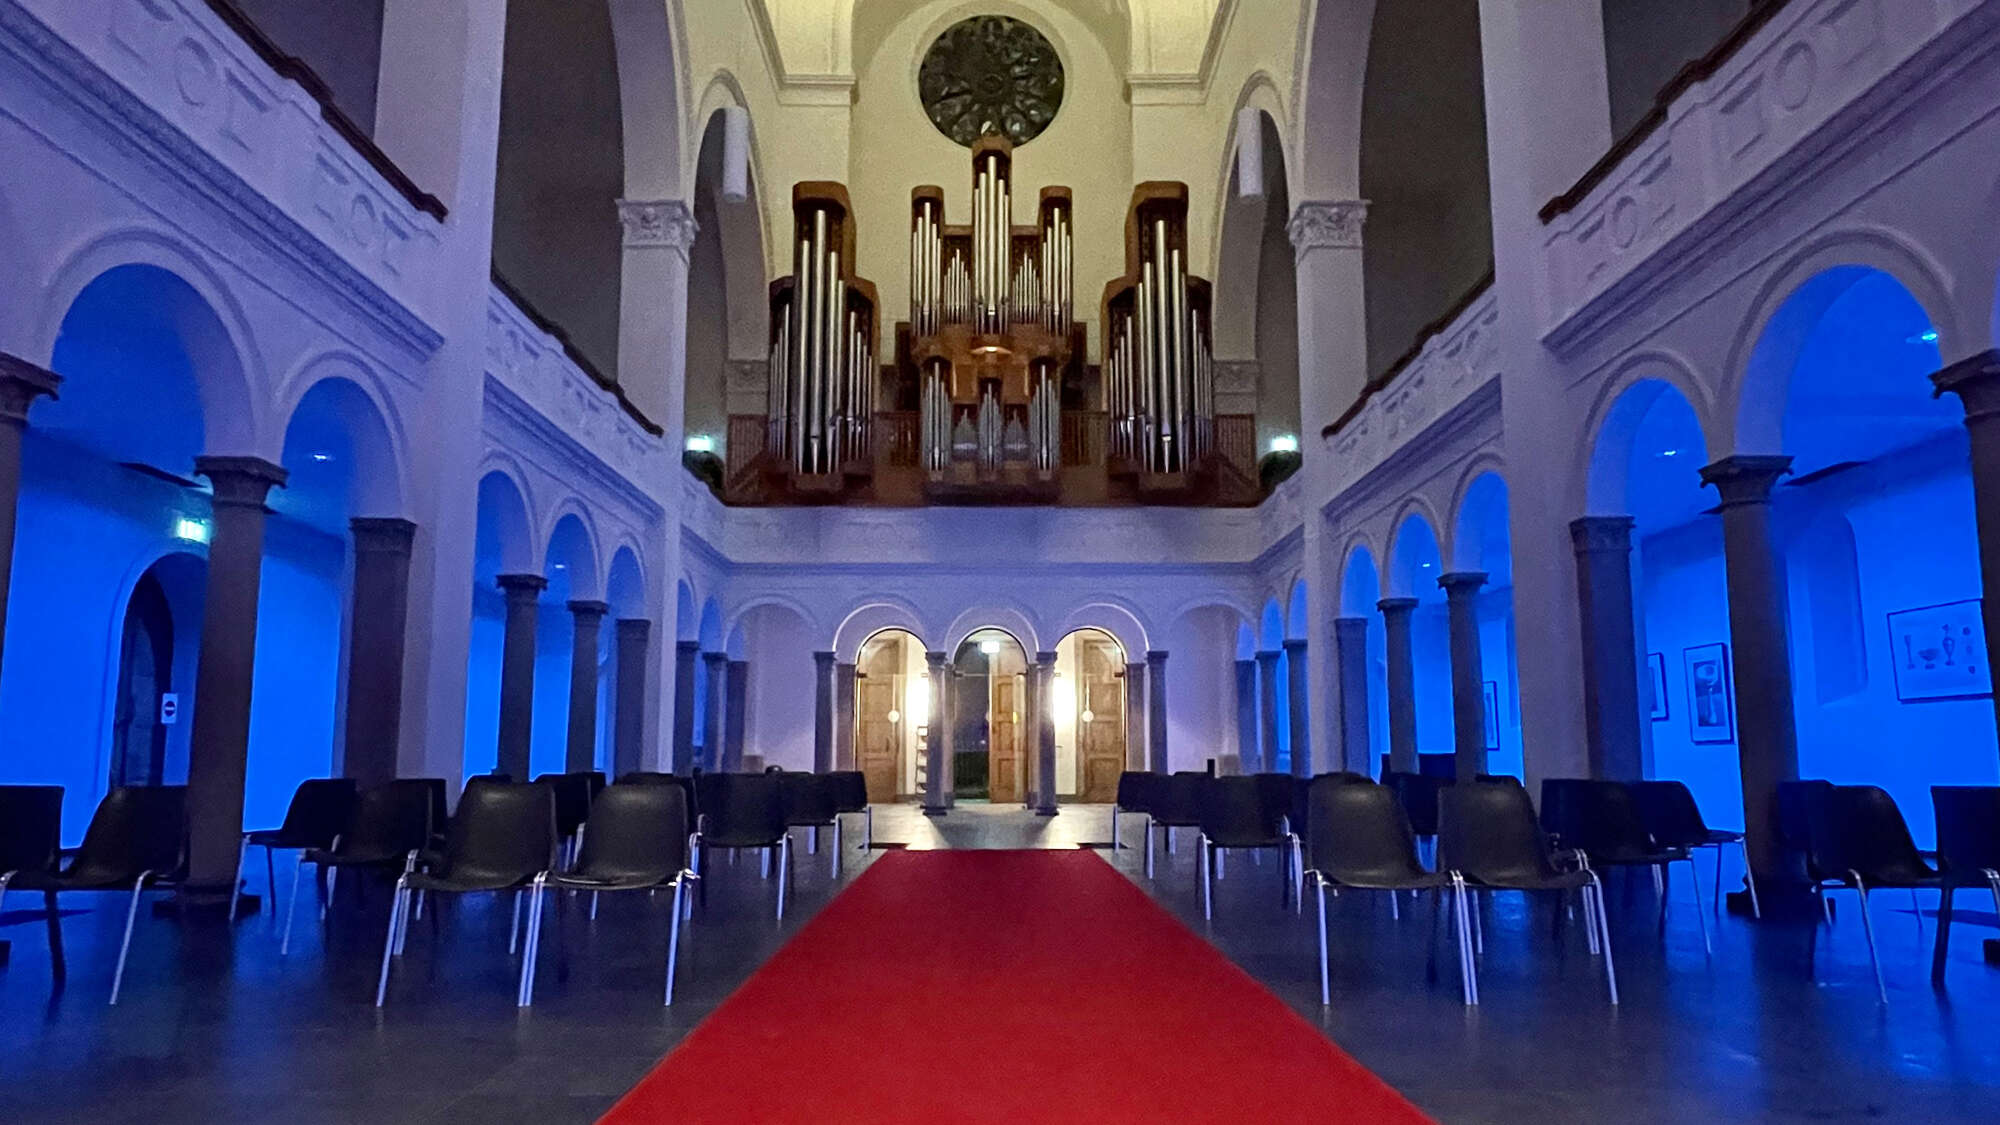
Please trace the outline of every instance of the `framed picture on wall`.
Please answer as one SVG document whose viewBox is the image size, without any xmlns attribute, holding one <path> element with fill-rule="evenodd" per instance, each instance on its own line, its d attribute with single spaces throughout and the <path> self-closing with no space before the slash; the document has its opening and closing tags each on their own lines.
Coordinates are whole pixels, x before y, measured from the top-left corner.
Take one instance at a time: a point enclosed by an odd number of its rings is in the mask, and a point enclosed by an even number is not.
<svg viewBox="0 0 2000 1125">
<path fill-rule="evenodd" d="M 1727 644 L 1713 643 L 1684 649 L 1684 666 L 1687 679 L 1691 740 L 1696 743 L 1726 743 L 1734 741 L 1732 684 Z"/>
<path fill-rule="evenodd" d="M 1500 725 L 1497 682 L 1493 681 L 1484 681 L 1482 687 L 1484 743 L 1484 748 L 1489 751 L 1497 751 L 1499 747 L 1499 729 Z"/>
<path fill-rule="evenodd" d="M 1888 613 L 1887 622 L 1898 699 L 1905 702 L 1988 697 L 1992 694 L 1980 599 L 1973 599 Z"/>
<path fill-rule="evenodd" d="M 1654 652 L 1647 655 L 1650 698 L 1650 717 L 1652 721 L 1663 721 L 1670 718 L 1669 699 L 1663 653 Z"/>
</svg>

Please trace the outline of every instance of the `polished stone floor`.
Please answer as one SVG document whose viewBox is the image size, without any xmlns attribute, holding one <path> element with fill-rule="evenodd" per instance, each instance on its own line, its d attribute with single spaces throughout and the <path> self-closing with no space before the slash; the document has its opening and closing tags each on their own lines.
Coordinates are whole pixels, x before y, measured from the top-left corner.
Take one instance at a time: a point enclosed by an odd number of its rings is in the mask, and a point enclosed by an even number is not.
<svg viewBox="0 0 2000 1125">
<path fill-rule="evenodd" d="M 382 1012 L 370 1006 L 387 896 L 380 890 L 345 903 L 324 933 L 304 910 L 291 956 L 280 959 L 269 915 L 227 934 L 142 915 L 121 1005 L 105 1006 L 123 902 L 115 896 L 78 896 L 64 904 L 89 910 L 66 919 L 71 969 L 67 990 L 51 997 L 39 916 L 26 894 L 9 895 L 0 935 L 15 942 L 12 963 L 0 971 L 0 1121 L 135 1122 L 586 1122 L 602 1112 L 840 888 L 801 845 L 796 900 L 780 926 L 753 857 L 718 863 L 709 905 L 687 934 L 676 1005 L 658 1005 L 666 916 L 664 900 L 607 897 L 594 925 L 575 902 L 548 929 L 535 1007 L 516 1011 L 505 907 L 473 899 L 443 912 L 440 942 L 419 922 Z M 1135 849 L 1103 854 L 1365 1064 L 1446 1123 L 2000 1121 L 2000 971 L 1980 964 L 1977 939 L 1995 935 L 1992 913 L 1962 911 L 1947 994 L 1929 989 L 1927 949 L 1906 896 L 1876 900 L 1892 1003 L 1877 1005 L 1858 918 L 1850 907 L 1820 943 L 1817 979 L 1806 972 L 1807 930 L 1721 922 L 1713 960 L 1704 958 L 1686 888 L 1679 885 L 1662 942 L 1648 886 L 1610 896 L 1624 1005 L 1613 1010 L 1575 926 L 1558 955 L 1549 915 L 1503 896 L 1489 907 L 1480 1008 L 1461 1006 L 1448 948 L 1437 984 L 1425 983 L 1427 908 L 1390 920 L 1387 901 L 1349 896 L 1331 904 L 1333 1005 L 1319 1007 L 1312 918 L 1279 910 L 1276 864 L 1233 857 L 1218 888 L 1215 922 L 1202 921 L 1190 836 L 1147 884 Z M 1068 806 L 1052 820 L 1009 807 L 968 804 L 935 821 L 907 807 L 878 807 L 875 840 L 917 847 L 1069 847 L 1108 840 L 1108 809 Z M 848 1041 L 832 1026 L 798 1051 L 886 1049 Z M 842 875 L 849 880 L 879 853 L 856 851 L 851 832 Z M 1299 1121 L 1338 1119 L 1304 1101 Z"/>
</svg>

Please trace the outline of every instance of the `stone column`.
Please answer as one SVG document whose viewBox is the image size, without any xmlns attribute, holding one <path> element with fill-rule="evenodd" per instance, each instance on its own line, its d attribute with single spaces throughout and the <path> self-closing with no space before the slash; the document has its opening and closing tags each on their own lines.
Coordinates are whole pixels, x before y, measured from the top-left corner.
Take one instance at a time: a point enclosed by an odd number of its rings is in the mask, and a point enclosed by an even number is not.
<svg viewBox="0 0 2000 1125">
<path fill-rule="evenodd" d="M 825 773 L 833 770 L 834 752 L 834 680 L 836 653 L 832 651 L 819 651 L 814 653 L 814 737 L 812 770 L 816 773 Z"/>
<path fill-rule="evenodd" d="M 1576 567 L 1583 662 L 1583 707 L 1585 713 L 1589 776 L 1632 782 L 1643 777 L 1642 725 L 1645 720 L 1641 708 L 1630 544 L 1635 520 L 1626 516 L 1594 516 L 1577 519 L 1570 524 Z"/>
<path fill-rule="evenodd" d="M 1126 746 L 1125 769 L 1137 772 L 1147 772 L 1150 767 L 1147 755 L 1146 666 L 1142 661 L 1125 664 L 1123 680 Z"/>
<path fill-rule="evenodd" d="M 644 718 L 650 643 L 651 621 L 644 619 L 618 619 L 615 624 L 615 666 L 612 774 L 614 778 L 644 768 Z"/>
<path fill-rule="evenodd" d="M 1367 639 L 1368 623 L 1366 619 L 1342 617 L 1334 622 L 1337 647 L 1338 684 L 1341 695 L 1341 737 L 1344 768 L 1371 777 L 1377 773 L 1377 765 L 1373 760 L 1370 728 Z"/>
<path fill-rule="evenodd" d="M 1038 779 L 1036 790 L 1036 815 L 1053 817 L 1058 811 L 1057 751 L 1053 691 L 1057 654 L 1052 651 L 1037 653 L 1034 678 L 1038 681 L 1036 714 L 1031 742 L 1036 755 Z M 1082 769 L 1081 749 L 1079 745 L 1077 755 L 1079 774 Z"/>
<path fill-rule="evenodd" d="M 1309 658 L 1308 643 L 1305 639 L 1290 639 L 1282 642 L 1286 657 L 1290 751 L 1290 772 L 1294 777 L 1310 778 L 1314 767 L 1310 733 L 1310 693 L 1308 689 Z"/>
<path fill-rule="evenodd" d="M 1243 764 L 1244 773 L 1275 771 L 1280 737 L 1279 696 L 1281 689 L 1279 671 L 1280 651 L 1260 651 L 1255 655 L 1258 668 L 1259 728 L 1259 750 L 1254 759 L 1246 758 Z"/>
<path fill-rule="evenodd" d="M 1438 580 L 1447 595 L 1448 629 L 1457 777 L 1470 779 L 1487 772 L 1483 686 L 1483 667 L 1478 618 L 1477 596 L 1489 578 L 1483 572 L 1455 572 L 1442 575 Z"/>
<path fill-rule="evenodd" d="M 1772 529 L 1770 498 L 1772 488 L 1789 470 L 1791 457 L 1781 455 L 1735 455 L 1701 469 L 1702 483 L 1714 486 L 1720 495 L 1730 624 L 1737 738 L 1750 858 L 1766 908 L 1787 889 L 1803 884 L 1798 858 L 1784 853 L 1777 844 L 1776 785 L 1799 776 L 1788 629 L 1788 594 L 1783 560 Z"/>
<path fill-rule="evenodd" d="M 1970 455 L 1982 578 L 1982 611 L 1988 658 L 1989 686 L 1996 711 L 1996 725 L 2000 725 L 2000 672 L 1993 669 L 1992 653 L 1995 643 L 2000 641 L 2000 350 L 1990 349 L 1941 370 L 1931 377 L 1937 394 L 1957 393 L 1966 414 L 1966 426 L 1970 435 Z M 4 610 L 4 592 L 0 592 L 0 610 Z"/>
<path fill-rule="evenodd" d="M 947 766 L 953 751 L 947 682 L 950 675 L 949 654 L 937 651 L 926 651 L 925 656 L 930 689 L 929 717 L 925 750 L 926 756 L 926 780 L 923 809 L 925 816 L 944 816 L 949 808 L 949 784 Z"/>
<path fill-rule="evenodd" d="M 1383 598 L 1377 605 L 1384 618 L 1386 638 L 1388 710 L 1391 769 L 1400 772 L 1417 772 L 1420 764 L 1417 742 L 1412 639 L 1412 616 L 1419 603 L 1414 597 Z"/>
<path fill-rule="evenodd" d="M 747 728 L 746 713 L 749 661 L 729 660 L 725 665 L 723 696 L 725 720 L 721 748 L 721 768 L 726 772 L 740 772 L 744 767 Z"/>
<path fill-rule="evenodd" d="M 1039 805 L 1039 789 L 1043 780 L 1040 770 L 1039 735 L 1041 718 L 1049 686 L 1042 678 L 1040 667 L 1030 655 L 1023 677 L 1023 720 L 1017 728 L 1021 753 L 1020 772 L 1022 804 L 1024 808 L 1033 809 Z"/>
<path fill-rule="evenodd" d="M 388 518 L 357 518 L 350 521 L 355 550 L 349 611 L 349 649 L 342 762 L 344 774 L 366 789 L 397 777 L 404 676 L 404 657 L 408 612 L 410 560 L 416 525 L 408 520 Z"/>
<path fill-rule="evenodd" d="M 702 652 L 702 657 L 708 690 L 706 696 L 707 709 L 703 731 L 703 759 L 706 770 L 726 771 L 727 697 L 727 655 L 723 652 Z"/>
<path fill-rule="evenodd" d="M 213 486 L 212 523 L 192 724 L 187 799 L 190 834 L 189 900 L 205 902 L 211 895 L 228 898 L 236 872 L 241 832 L 264 535 L 269 489 L 283 485 L 288 475 L 282 467 L 250 456 L 205 456 L 196 458 L 196 473 L 209 478 Z"/>
<path fill-rule="evenodd" d="M 586 772 L 595 768 L 598 719 L 599 673 L 602 622 L 610 607 L 602 601 L 572 600 L 566 604 L 573 618 L 573 635 L 565 765 L 567 772 Z"/>
<path fill-rule="evenodd" d="M 1167 721 L 1166 692 L 1166 666 L 1168 652 L 1155 650 L 1146 653 L 1148 718 L 1150 769 L 1157 773 L 1170 773 Z"/>
<path fill-rule="evenodd" d="M 21 478 L 23 437 L 29 409 L 40 396 L 56 397 L 61 380 L 59 376 L 8 353 L 0 352 L 0 645 L 4 645 L 6 612 L 10 581 Z"/>
<path fill-rule="evenodd" d="M 859 769 L 855 750 L 857 667 L 853 663 L 836 663 L 834 678 L 834 770 L 849 771 Z"/>
<path fill-rule="evenodd" d="M 531 574 L 498 575 L 497 583 L 505 595 L 506 611 L 501 674 L 500 706 L 496 770 L 520 782 L 531 780 L 532 720 L 537 649 L 537 626 L 540 594 L 548 585 L 545 577 Z"/>
<path fill-rule="evenodd" d="M 696 727 L 696 697 L 695 688 L 700 646 L 698 641 L 677 641 L 675 647 L 673 719 L 671 770 L 683 776 L 690 774 L 695 763 L 694 734 Z"/>
<path fill-rule="evenodd" d="M 1254 657 L 1235 660 L 1234 665 L 1234 680 L 1236 691 L 1236 720 L 1239 762 L 1245 771 L 1253 771 L 1261 740 L 1257 661 Z"/>
</svg>

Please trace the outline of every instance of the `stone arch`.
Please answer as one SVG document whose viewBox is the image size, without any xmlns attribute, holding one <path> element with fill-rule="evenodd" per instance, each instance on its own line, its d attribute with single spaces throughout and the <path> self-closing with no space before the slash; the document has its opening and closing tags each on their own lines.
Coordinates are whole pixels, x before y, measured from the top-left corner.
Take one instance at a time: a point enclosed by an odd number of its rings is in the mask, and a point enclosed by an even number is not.
<svg viewBox="0 0 2000 1125">
<path fill-rule="evenodd" d="M 890 630 L 901 630 L 915 637 L 928 646 L 932 644 L 932 634 L 925 627 L 921 614 L 910 604 L 900 599 L 882 598 L 871 600 L 850 610 L 833 632 L 831 646 L 840 662 L 854 663 L 867 640 L 875 634 Z"/>
<path fill-rule="evenodd" d="M 1296 63 L 1298 89 L 1293 99 L 1296 112 L 1294 149 L 1300 166 L 1296 179 L 1302 199 L 1353 199 L 1359 195 L 1359 155 L 1363 85 L 1374 14 L 1373 0 L 1311 0 L 1302 5 Z"/>
<path fill-rule="evenodd" d="M 1435 581 L 1442 569 L 1447 545 L 1436 518 L 1429 505 L 1418 498 L 1413 498 L 1400 509 L 1392 530 L 1385 584 L 1390 596 L 1406 596 L 1429 600 L 1440 596 Z"/>
<path fill-rule="evenodd" d="M 614 48 L 617 63 L 623 126 L 626 196 L 635 200 L 682 198 L 682 125 L 686 68 L 679 0 L 609 0 Z"/>
<path fill-rule="evenodd" d="M 1622 515 L 1626 470 L 1632 432 L 1645 415 L 1658 391 L 1670 389 L 1689 405 L 1703 434 L 1701 465 L 1710 462 L 1717 447 L 1713 403 L 1689 362 L 1677 353 L 1662 349 L 1648 349 L 1625 358 L 1602 384 L 1584 424 L 1576 455 L 1581 461 L 1574 475 L 1577 485 L 1569 510 L 1596 515 Z M 1614 435 L 1615 447 L 1606 445 L 1607 435 Z"/>
<path fill-rule="evenodd" d="M 816 615 L 803 601 L 785 595 L 774 593 L 765 593 L 752 596 L 724 614 L 724 633 L 731 634 L 741 628 L 744 621 L 752 612 L 764 607 L 775 606 L 791 611 L 807 624 L 815 636 L 824 634 Z"/>
<path fill-rule="evenodd" d="M 600 597 L 604 570 L 599 560 L 603 558 L 597 526 L 587 507 L 574 497 L 558 504 L 546 533 L 542 538 L 547 569 L 544 574 L 550 581 L 550 590 L 566 593 L 566 599 L 596 600 Z M 559 591 L 558 577 L 566 577 L 567 591 Z"/>
<path fill-rule="evenodd" d="M 612 614 L 619 618 L 645 618 L 647 610 L 646 582 L 643 563 L 637 546 L 628 539 L 621 539 L 613 552 L 606 579 L 604 600 L 610 605 Z"/>
<path fill-rule="evenodd" d="M 1060 638 L 1082 629 L 1096 629 L 1114 638 L 1122 647 L 1128 661 L 1140 661 L 1150 646 L 1149 633 L 1139 614 L 1128 605 L 1119 600 L 1100 598 L 1074 608 L 1062 616 L 1055 634 Z"/>
<path fill-rule="evenodd" d="M 342 517 L 400 516 L 405 513 L 407 445 L 395 411 L 384 396 L 379 380 L 356 357 L 335 353 L 310 361 L 289 384 L 297 393 L 284 404 L 285 425 L 281 462 L 291 474 L 284 489 L 273 497 L 271 506 L 283 512 L 319 499 L 343 498 Z M 330 529 L 344 536 L 344 527 Z"/>
<path fill-rule="evenodd" d="M 1032 660 L 1041 649 L 1042 634 L 1034 619 L 1025 609 L 1004 603 L 969 609 L 959 614 L 944 632 L 945 642 L 942 651 L 953 654 L 973 632 L 987 628 L 997 629 L 1009 633 L 1021 646 L 1028 659 Z"/>
</svg>

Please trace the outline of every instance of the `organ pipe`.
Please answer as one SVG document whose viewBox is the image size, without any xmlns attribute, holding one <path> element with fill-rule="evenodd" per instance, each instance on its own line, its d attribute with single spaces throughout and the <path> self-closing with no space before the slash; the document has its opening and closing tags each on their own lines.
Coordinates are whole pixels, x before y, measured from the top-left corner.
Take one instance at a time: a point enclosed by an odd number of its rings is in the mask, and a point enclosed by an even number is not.
<svg viewBox="0 0 2000 1125">
<path fill-rule="evenodd" d="M 814 477 L 839 474 L 866 452 L 873 405 L 871 400 L 876 326 L 874 287 L 852 276 L 854 231 L 845 190 L 832 183 L 802 183 L 794 189 L 794 257 L 792 274 L 772 287 L 771 371 L 767 389 L 768 449 L 782 455 L 785 465 L 796 473 Z"/>
<path fill-rule="evenodd" d="M 1107 287 L 1104 309 L 1105 350 L 1103 364 L 1112 454 L 1138 470 L 1153 474 L 1183 474 L 1198 471 L 1213 452 L 1214 389 L 1208 283 L 1189 275 L 1186 245 L 1187 195 L 1185 185 L 1153 183 L 1138 188 L 1127 224 L 1127 275 Z"/>
</svg>

